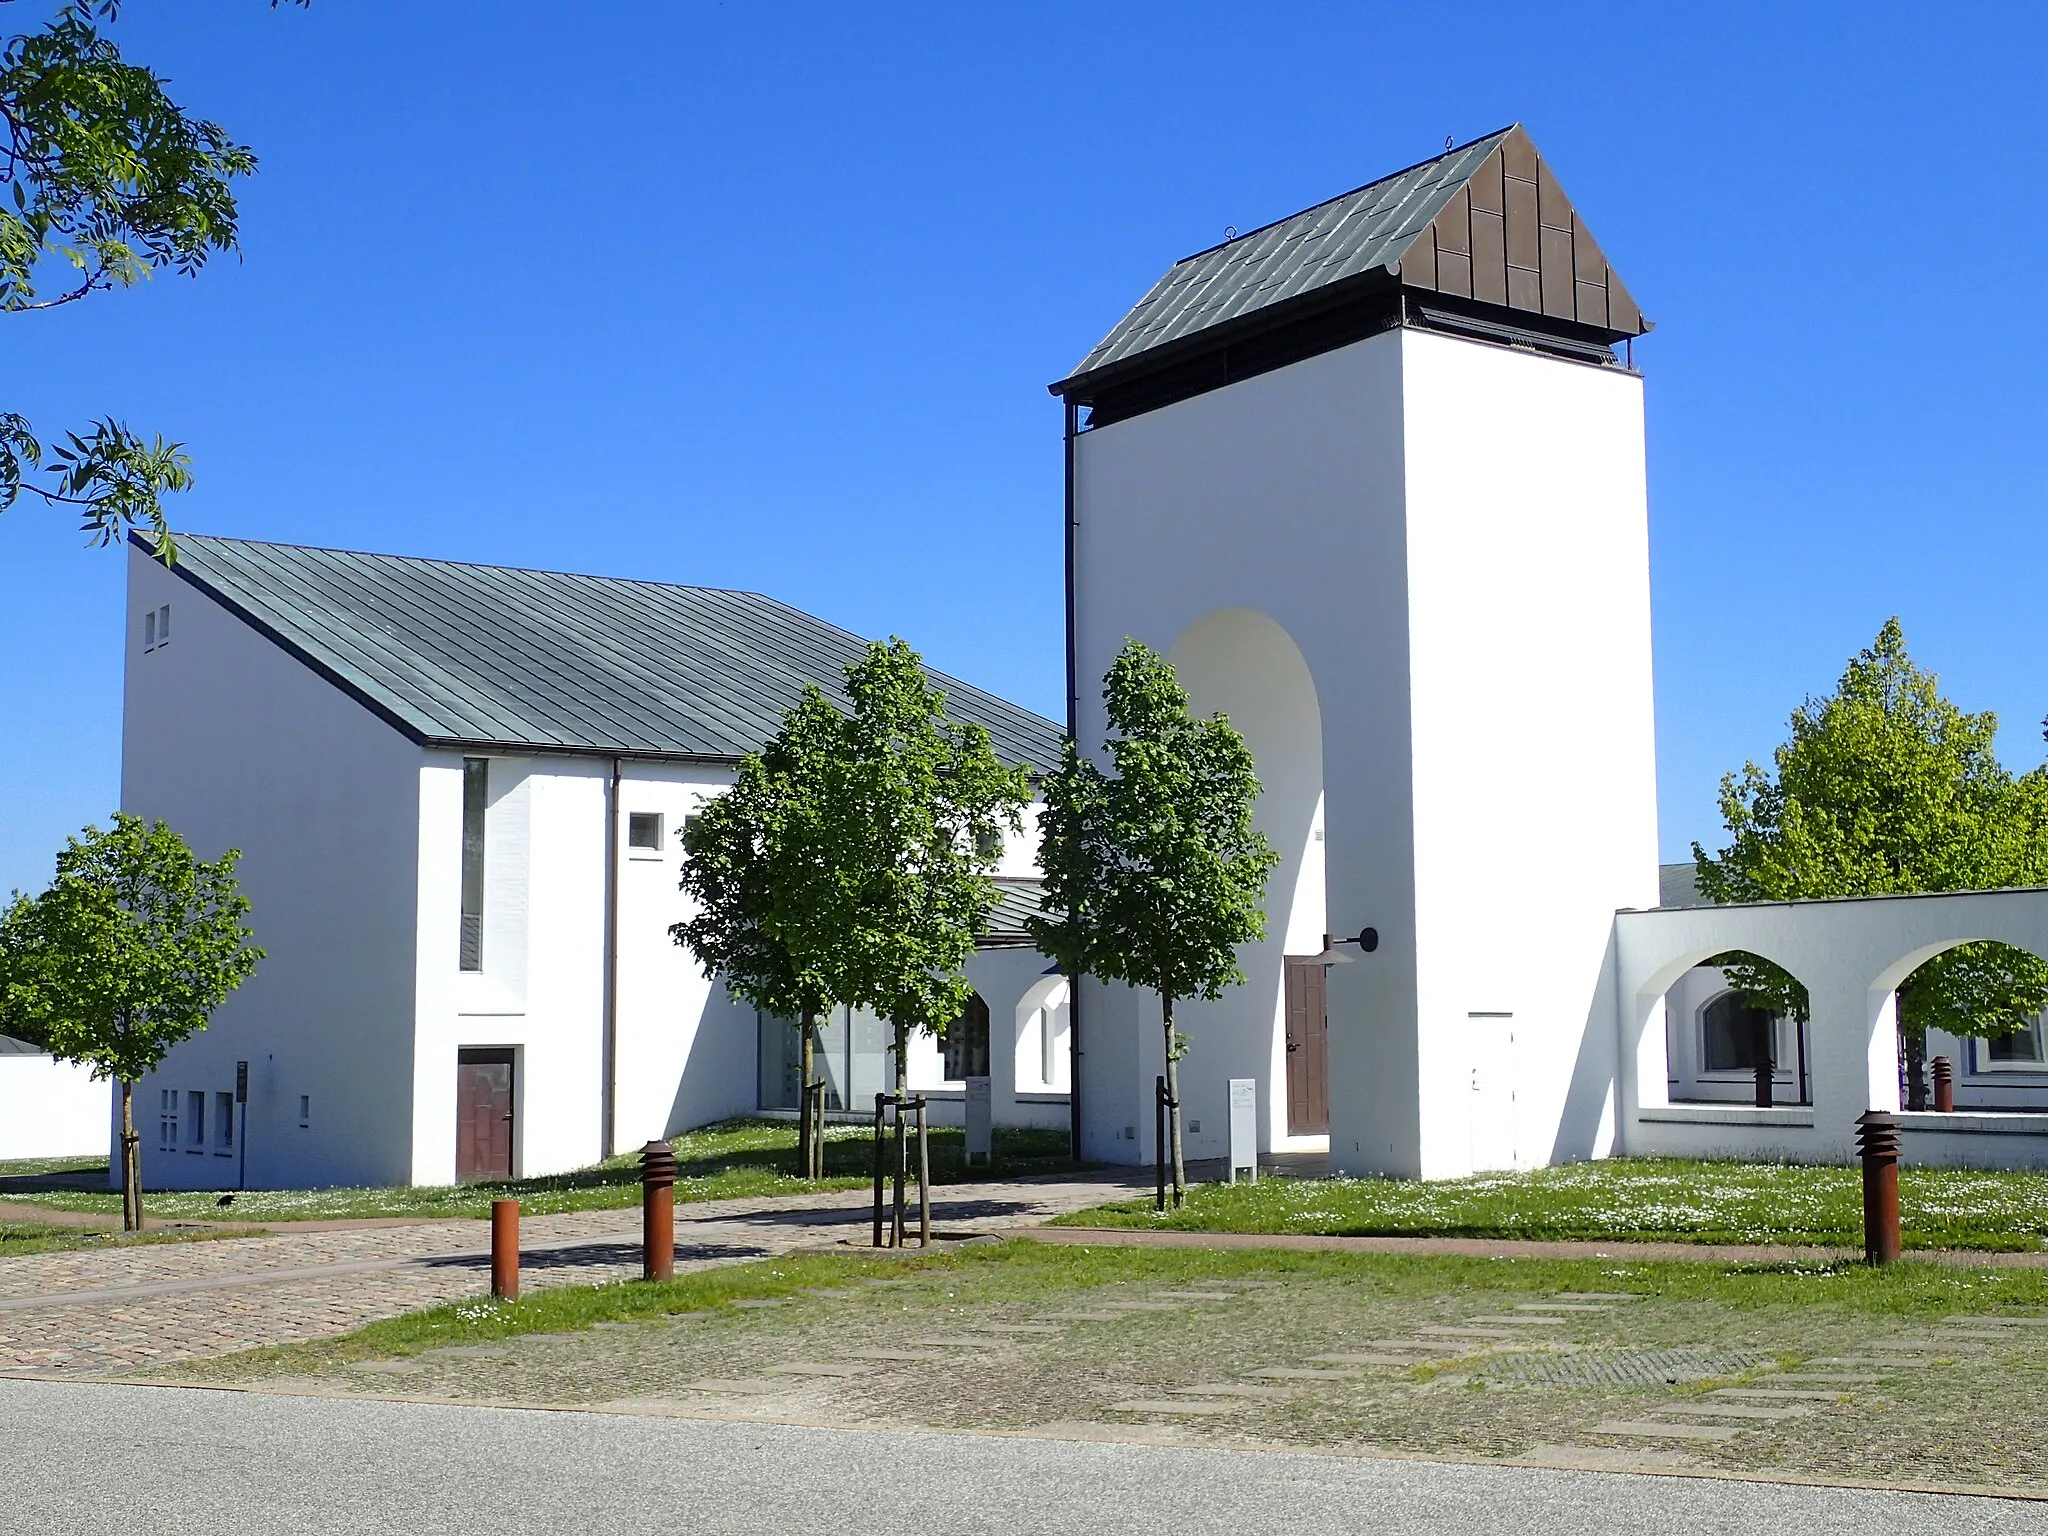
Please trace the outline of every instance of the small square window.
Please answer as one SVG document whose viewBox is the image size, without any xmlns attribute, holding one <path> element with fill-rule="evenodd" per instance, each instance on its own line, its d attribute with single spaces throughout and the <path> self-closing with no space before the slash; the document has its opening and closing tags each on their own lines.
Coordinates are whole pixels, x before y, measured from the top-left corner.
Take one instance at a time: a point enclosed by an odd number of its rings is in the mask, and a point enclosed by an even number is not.
<svg viewBox="0 0 2048 1536">
<path fill-rule="evenodd" d="M 628 818 L 628 846 L 636 850 L 658 852 L 662 849 L 663 829 L 663 816 L 658 813 L 631 813 Z"/>
<path fill-rule="evenodd" d="M 225 1155 L 233 1151 L 235 1127 L 234 1098 L 232 1092 L 216 1092 L 214 1096 L 215 1129 L 214 1148 L 217 1154 Z"/>
</svg>

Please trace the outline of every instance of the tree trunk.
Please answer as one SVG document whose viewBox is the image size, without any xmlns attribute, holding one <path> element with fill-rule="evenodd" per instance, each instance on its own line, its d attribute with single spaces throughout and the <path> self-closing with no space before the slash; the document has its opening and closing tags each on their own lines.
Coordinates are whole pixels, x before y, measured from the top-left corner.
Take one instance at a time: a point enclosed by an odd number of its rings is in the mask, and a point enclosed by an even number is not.
<svg viewBox="0 0 2048 1536">
<path fill-rule="evenodd" d="M 1924 1034 L 1909 1033 L 1905 1035 L 1904 1046 L 1907 1080 L 1907 1099 L 1906 1108 L 1910 1111 L 1922 1111 L 1927 1108 L 1928 1092 L 1925 1070 L 1926 1062 L 1926 1043 Z"/>
<path fill-rule="evenodd" d="M 121 1167 L 123 1202 L 123 1226 L 125 1231 L 141 1231 L 143 1220 L 141 1202 L 139 1140 L 135 1132 L 132 1101 L 133 1083 L 127 1080 L 121 1080 L 122 1123 L 121 1144 Z"/>
<path fill-rule="evenodd" d="M 802 1178 L 814 1179 L 819 1176 L 818 1144 L 822 1139 L 820 1125 L 822 1106 L 814 1103 L 813 1081 L 816 1023 L 814 1014 L 806 1012 L 801 1024 L 800 1069 L 799 1164 Z"/>
<path fill-rule="evenodd" d="M 1168 1113 L 1172 1176 L 1172 1204 L 1177 1210 L 1185 1204 L 1186 1179 L 1183 1150 L 1182 1123 L 1173 1015 L 1173 997 L 1162 994 L 1163 1012 L 1163 1026 L 1166 1051 L 1165 1069 L 1168 1099 Z"/>
</svg>

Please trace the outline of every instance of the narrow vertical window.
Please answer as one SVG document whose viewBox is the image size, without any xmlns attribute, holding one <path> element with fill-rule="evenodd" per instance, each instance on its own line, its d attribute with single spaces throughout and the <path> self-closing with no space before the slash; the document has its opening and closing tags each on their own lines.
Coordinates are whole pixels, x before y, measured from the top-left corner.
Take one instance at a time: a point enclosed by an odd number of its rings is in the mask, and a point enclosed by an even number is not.
<svg viewBox="0 0 2048 1536">
<path fill-rule="evenodd" d="M 156 629 L 156 642 L 159 646 L 169 643 L 171 627 L 171 609 L 169 604 L 164 604 L 158 611 L 158 619 Z"/>
<path fill-rule="evenodd" d="M 310 1124 L 310 1095 L 300 1095 L 299 1100 L 299 1116 L 298 1121 L 300 1128 L 307 1128 Z"/>
<path fill-rule="evenodd" d="M 216 1092 L 214 1096 L 215 1129 L 214 1146 L 217 1153 L 227 1153 L 233 1150 L 235 1127 L 235 1101 L 232 1092 Z"/>
<path fill-rule="evenodd" d="M 159 1146 L 168 1149 L 177 1146 L 179 1122 L 179 1104 L 178 1089 L 160 1089 L 160 1128 Z"/>
<path fill-rule="evenodd" d="M 156 610 L 152 609 L 145 613 L 145 620 L 143 629 L 144 649 L 145 653 L 153 650 L 156 645 L 157 623 L 157 615 Z"/>
<path fill-rule="evenodd" d="M 200 1091 L 189 1091 L 187 1095 L 187 1111 L 186 1140 L 188 1149 L 195 1151 L 203 1149 L 205 1142 L 205 1123 L 206 1095 Z"/>
<path fill-rule="evenodd" d="M 485 837 L 488 779 L 488 759 L 466 758 L 463 767 L 463 813 L 462 824 L 460 970 L 480 972 L 483 917 Z"/>
</svg>

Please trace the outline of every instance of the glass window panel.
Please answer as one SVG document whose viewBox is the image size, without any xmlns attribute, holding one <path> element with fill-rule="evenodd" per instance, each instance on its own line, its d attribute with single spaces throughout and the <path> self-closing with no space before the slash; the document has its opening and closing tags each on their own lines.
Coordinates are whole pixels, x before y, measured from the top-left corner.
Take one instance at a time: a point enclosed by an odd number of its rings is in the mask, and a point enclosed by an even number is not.
<svg viewBox="0 0 2048 1536">
<path fill-rule="evenodd" d="M 946 1031 L 942 1044 L 945 1080 L 955 1082 L 971 1076 L 988 1076 L 990 1071 L 990 1016 L 988 1006 L 978 993 L 970 994 L 961 1016 Z"/>
<path fill-rule="evenodd" d="M 1754 1071 L 1758 1063 L 1758 1049 L 1760 1036 L 1766 1050 L 1775 1050 L 1777 1031 L 1771 1027 L 1771 1015 L 1746 1005 L 1738 994 L 1731 992 L 1720 995 L 1708 1004 L 1701 1014 L 1701 1030 L 1705 1069 L 1709 1072 Z"/>
<path fill-rule="evenodd" d="M 484 897 L 485 840 L 488 799 L 488 759 L 468 758 L 463 763 L 463 804 L 462 819 L 460 968 L 465 971 L 480 971 Z"/>
</svg>

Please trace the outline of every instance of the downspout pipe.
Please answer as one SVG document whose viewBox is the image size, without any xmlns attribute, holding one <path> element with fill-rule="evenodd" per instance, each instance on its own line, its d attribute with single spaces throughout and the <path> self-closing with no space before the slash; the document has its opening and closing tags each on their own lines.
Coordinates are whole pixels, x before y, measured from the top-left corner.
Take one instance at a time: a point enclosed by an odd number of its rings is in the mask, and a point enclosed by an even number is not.
<svg viewBox="0 0 2048 1536">
<path fill-rule="evenodd" d="M 605 795 L 603 962 L 601 1059 L 601 1158 L 607 1160 L 616 1154 L 616 1122 L 619 868 L 619 842 L 621 758 L 612 757 Z"/>
<path fill-rule="evenodd" d="M 1064 416 L 1064 558 L 1067 733 L 1070 740 L 1078 741 L 1079 699 L 1076 620 L 1076 512 L 1075 471 L 1079 405 L 1070 397 L 1062 397 Z M 1070 1156 L 1076 1163 L 1083 1159 L 1082 1079 L 1082 977 L 1078 974 L 1068 977 L 1069 1039 Z"/>
</svg>

